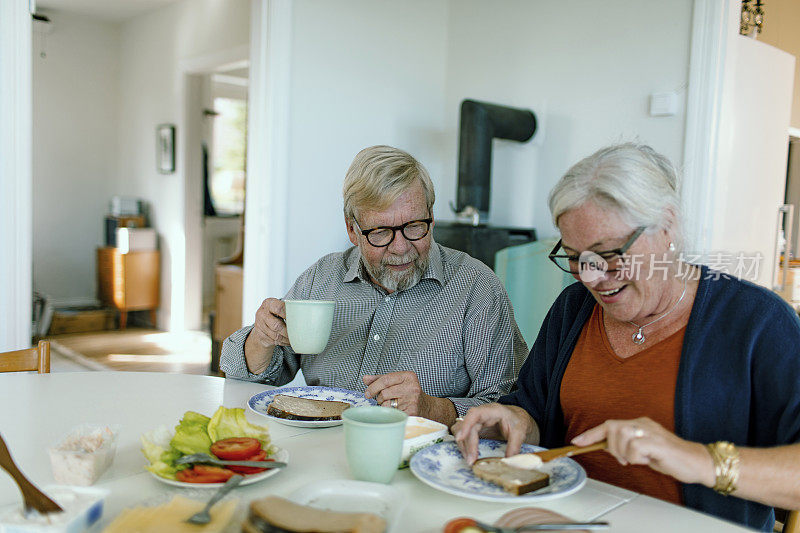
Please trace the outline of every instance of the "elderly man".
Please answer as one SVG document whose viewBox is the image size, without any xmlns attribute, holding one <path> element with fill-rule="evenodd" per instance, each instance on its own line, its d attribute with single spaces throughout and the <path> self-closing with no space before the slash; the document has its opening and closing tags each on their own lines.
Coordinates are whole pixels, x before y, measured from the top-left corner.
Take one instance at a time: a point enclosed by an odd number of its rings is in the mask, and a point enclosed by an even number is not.
<svg viewBox="0 0 800 533">
<path fill-rule="evenodd" d="M 281 384 L 289 382 L 301 367 L 308 384 L 360 390 L 379 403 L 450 425 L 473 406 L 489 402 L 508 392 L 527 351 L 506 293 L 497 277 L 487 266 L 467 254 L 437 245 L 432 239 L 434 189 L 426 169 L 407 152 L 387 146 L 373 146 L 358 153 L 346 175 L 343 189 L 345 224 L 353 248 L 322 257 L 298 278 L 285 298 L 336 300 L 336 308 L 330 340 L 320 355 L 302 356 L 293 353 L 286 333 L 284 301 L 268 297 L 256 313 L 254 325 L 235 332 L 223 343 L 221 367 L 229 377 Z"/>
</svg>

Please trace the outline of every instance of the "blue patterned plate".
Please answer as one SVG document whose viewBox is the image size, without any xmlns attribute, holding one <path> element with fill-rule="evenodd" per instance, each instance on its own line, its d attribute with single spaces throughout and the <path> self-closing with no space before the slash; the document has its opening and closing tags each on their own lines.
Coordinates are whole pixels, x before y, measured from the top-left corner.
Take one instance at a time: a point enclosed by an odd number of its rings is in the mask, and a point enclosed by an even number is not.
<svg viewBox="0 0 800 533">
<path fill-rule="evenodd" d="M 455 442 L 450 441 L 432 445 L 418 452 L 411 458 L 410 469 L 419 480 L 443 492 L 472 499 L 499 502 L 534 502 L 562 497 L 578 491 L 586 482 L 586 473 L 578 463 L 568 458 L 560 458 L 546 463 L 538 469 L 550 475 L 550 484 L 542 489 L 518 496 L 508 493 L 499 486 L 476 477 L 464 460 Z M 505 456 L 506 442 L 482 439 L 479 442 L 479 457 Z M 521 452 L 525 453 L 543 450 L 544 448 L 523 443 Z"/>
<path fill-rule="evenodd" d="M 286 387 L 273 389 L 259 393 L 251 397 L 248 401 L 249 408 L 256 413 L 286 425 L 300 427 L 329 427 L 341 425 L 343 420 L 328 420 L 316 421 L 292 420 L 275 417 L 267 414 L 268 407 L 276 395 L 281 394 L 298 397 L 322 400 L 347 402 L 354 406 L 371 405 L 377 405 L 373 399 L 366 399 L 362 393 L 345 389 L 319 386 L 303 386 L 299 387 Z"/>
</svg>

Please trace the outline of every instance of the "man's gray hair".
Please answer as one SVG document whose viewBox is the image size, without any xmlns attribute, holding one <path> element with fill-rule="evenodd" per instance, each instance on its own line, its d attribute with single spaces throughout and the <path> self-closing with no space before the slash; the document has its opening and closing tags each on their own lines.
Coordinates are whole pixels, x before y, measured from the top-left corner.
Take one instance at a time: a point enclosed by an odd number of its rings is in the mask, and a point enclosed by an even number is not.
<svg viewBox="0 0 800 533">
<path fill-rule="evenodd" d="M 348 220 L 353 220 L 364 210 L 383 210 L 392 205 L 402 194 L 419 181 L 424 189 L 428 211 L 431 213 L 435 198 L 434 188 L 426 168 L 407 152 L 390 146 L 379 145 L 363 149 L 355 157 L 346 174 L 343 187 L 344 213 Z"/>
<path fill-rule="evenodd" d="M 646 226 L 649 232 L 667 228 L 672 217 L 673 226 L 669 231 L 677 249 L 681 251 L 684 243 L 682 214 L 677 173 L 670 161 L 647 145 L 631 143 L 624 143 L 603 148 L 572 166 L 550 192 L 549 206 L 555 226 L 561 215 L 590 201 L 617 212 L 632 227 Z"/>
</svg>

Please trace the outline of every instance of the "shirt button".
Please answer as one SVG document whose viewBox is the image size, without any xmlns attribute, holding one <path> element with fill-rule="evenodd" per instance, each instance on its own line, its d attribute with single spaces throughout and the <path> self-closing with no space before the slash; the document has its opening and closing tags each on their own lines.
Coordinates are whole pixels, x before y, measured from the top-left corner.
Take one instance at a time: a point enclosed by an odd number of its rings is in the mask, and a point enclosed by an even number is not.
<svg viewBox="0 0 800 533">
<path fill-rule="evenodd" d="M 392 299 L 388 296 L 387 295 L 384 299 L 385 302 L 388 302 Z"/>
<path fill-rule="evenodd" d="M 380 339 L 380 335 L 376 334 L 375 334 L 373 338 L 376 342 L 377 341 Z"/>
</svg>

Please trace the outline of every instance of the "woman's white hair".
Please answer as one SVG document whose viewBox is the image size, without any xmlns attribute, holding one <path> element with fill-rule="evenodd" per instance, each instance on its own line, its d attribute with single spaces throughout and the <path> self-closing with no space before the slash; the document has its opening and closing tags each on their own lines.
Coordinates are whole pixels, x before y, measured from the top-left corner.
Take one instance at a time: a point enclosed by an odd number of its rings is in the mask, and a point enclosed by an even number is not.
<svg viewBox="0 0 800 533">
<path fill-rule="evenodd" d="M 681 251 L 684 243 L 681 204 L 676 170 L 670 161 L 647 145 L 631 143 L 624 143 L 603 148 L 572 166 L 550 192 L 549 207 L 556 227 L 561 215 L 590 201 L 608 209 L 616 211 L 631 227 L 645 226 L 650 233 L 663 229 L 667 229 L 677 249 Z"/>
<path fill-rule="evenodd" d="M 428 210 L 431 214 L 435 198 L 434 188 L 428 172 L 422 164 L 405 151 L 389 146 L 379 145 L 363 149 L 355 157 L 346 174 L 343 186 L 344 216 L 353 221 L 363 209 L 380 210 L 388 208 L 406 191 L 419 180 L 424 190 Z"/>
</svg>

